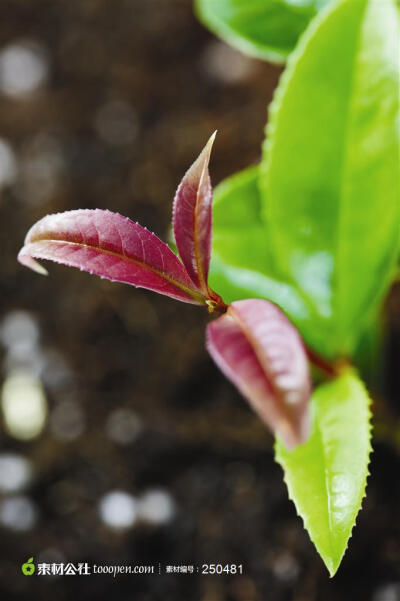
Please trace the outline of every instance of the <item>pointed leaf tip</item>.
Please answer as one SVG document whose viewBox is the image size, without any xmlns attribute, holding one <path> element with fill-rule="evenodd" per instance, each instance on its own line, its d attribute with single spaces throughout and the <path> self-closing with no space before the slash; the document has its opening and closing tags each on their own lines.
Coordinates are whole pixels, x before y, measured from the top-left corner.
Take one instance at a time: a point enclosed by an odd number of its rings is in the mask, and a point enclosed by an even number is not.
<svg viewBox="0 0 400 601">
<path fill-rule="evenodd" d="M 215 362 L 227 378 L 234 383 L 260 417 L 272 430 L 280 435 L 289 449 L 305 442 L 309 434 L 310 421 L 309 402 L 311 387 L 307 357 L 299 334 L 280 309 L 268 301 L 256 299 L 233 302 L 226 313 L 210 324 L 207 329 L 207 348 Z"/>
<path fill-rule="evenodd" d="M 35 259 L 45 259 L 80 269 L 107 279 L 146 288 L 182 301 L 195 304 L 205 304 L 205 298 L 189 278 L 183 265 L 169 247 L 156 236 L 143 227 L 127 218 L 115 213 L 98 209 L 94 210 L 76 210 L 46 216 L 35 224 L 28 232 L 25 243 L 18 256 L 18 260 L 24 265 L 40 273 L 48 273 Z"/>
<path fill-rule="evenodd" d="M 24 246 L 20 251 L 17 258 L 20 263 L 25 266 L 31 269 L 37 273 L 43 275 L 48 275 L 48 272 L 46 268 L 42 266 L 39 262 L 32 258 L 32 256 L 26 252 L 26 247 Z"/>
<path fill-rule="evenodd" d="M 208 277 L 211 249 L 212 225 L 212 188 L 208 168 L 212 148 L 217 131 L 215 131 L 211 136 L 199 156 L 185 174 L 176 192 L 173 207 L 173 225 L 175 240 L 179 253 L 189 275 L 194 283 L 205 295 L 209 294 Z"/>
<path fill-rule="evenodd" d="M 284 477 L 290 497 L 295 504 L 298 513 L 302 518 L 309 535 L 332 577 L 339 567 L 343 557 L 365 494 L 369 460 L 371 449 L 370 400 L 367 392 L 354 369 L 346 368 L 338 377 L 319 386 L 313 393 L 311 405 L 313 417 L 311 435 L 305 444 L 289 452 L 278 439 L 275 446 L 276 459 L 284 469 Z"/>
</svg>

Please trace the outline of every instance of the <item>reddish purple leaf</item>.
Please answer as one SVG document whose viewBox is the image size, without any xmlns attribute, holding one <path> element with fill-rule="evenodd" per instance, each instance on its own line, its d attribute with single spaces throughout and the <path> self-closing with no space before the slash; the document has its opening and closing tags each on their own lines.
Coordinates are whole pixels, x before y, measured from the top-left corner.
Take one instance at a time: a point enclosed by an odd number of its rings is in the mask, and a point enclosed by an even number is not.
<svg viewBox="0 0 400 601">
<path fill-rule="evenodd" d="M 266 300 L 252 299 L 232 303 L 226 313 L 208 325 L 207 334 L 207 347 L 212 357 L 225 376 L 235 384 L 261 418 L 272 430 L 280 435 L 288 447 L 292 448 L 306 441 L 309 431 L 310 418 L 308 405 L 311 389 L 307 357 L 300 337 L 297 331 L 279 308 Z"/>
<path fill-rule="evenodd" d="M 183 265 L 169 247 L 156 236 L 138 224 L 116 213 L 97 209 L 98 210 L 76 210 L 46 216 L 35 224 L 29 231 L 18 257 L 21 263 L 41 273 L 47 273 L 45 269 L 33 259 L 47 259 L 70 266 L 76 267 L 105 278 L 149 289 L 185 302 L 196 304 L 205 304 L 205 299 L 189 278 Z"/>
<path fill-rule="evenodd" d="M 211 137 L 197 159 L 185 174 L 176 192 L 173 208 L 173 225 L 176 244 L 180 255 L 190 277 L 196 286 L 202 290 L 205 295 L 209 294 L 208 283 L 208 276 L 211 248 L 212 222 L 212 190 L 208 167 L 212 147 L 215 137 L 216 131 Z"/>
</svg>

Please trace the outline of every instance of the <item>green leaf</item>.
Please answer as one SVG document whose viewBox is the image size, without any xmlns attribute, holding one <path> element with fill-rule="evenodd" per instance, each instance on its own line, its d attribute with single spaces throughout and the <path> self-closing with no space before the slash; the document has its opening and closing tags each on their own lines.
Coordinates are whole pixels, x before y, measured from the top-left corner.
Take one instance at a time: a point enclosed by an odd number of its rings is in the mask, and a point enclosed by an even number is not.
<svg viewBox="0 0 400 601">
<path fill-rule="evenodd" d="M 268 226 L 268 238 L 275 270 L 281 279 L 295 286 L 306 299 L 314 320 L 314 329 L 325 333 L 314 349 L 327 356 L 351 355 L 368 320 L 381 302 L 393 276 L 398 252 L 400 216 L 399 205 L 399 21 L 394 0 L 341 0 L 331 4 L 313 20 L 290 59 L 270 111 L 260 182 L 265 204 L 264 211 Z"/>
<path fill-rule="evenodd" d="M 247 169 L 227 179 L 216 187 L 214 194 L 213 221 L 213 245 L 210 276 L 210 285 L 229 303 L 239 299 L 256 298 L 266 298 L 279 305 L 298 328 L 308 345 L 314 348 L 322 348 L 325 341 L 325 331 L 315 327 L 315 317 L 306 302 L 301 291 L 292 284 L 277 277 L 272 265 L 270 255 L 268 234 L 265 223 L 261 215 L 261 198 L 258 183 L 258 165 Z"/>
<path fill-rule="evenodd" d="M 288 451 L 280 440 L 275 445 L 276 460 L 281 464 L 290 497 L 295 503 L 298 513 L 303 519 L 305 527 L 331 575 L 335 574 L 340 564 L 365 493 L 369 459 L 371 430 L 368 393 L 354 371 L 348 368 L 340 377 L 317 388 L 312 397 L 313 423 L 312 434 L 307 442 L 292 451 Z"/>
<path fill-rule="evenodd" d="M 254 298 L 266 298 L 276 303 L 285 311 L 298 327 L 307 321 L 309 312 L 302 298 L 292 286 L 275 278 L 270 265 L 265 225 L 260 215 L 261 206 L 258 185 L 258 167 L 251 167 L 223 181 L 214 191 L 213 222 L 213 244 L 209 282 L 211 286 L 228 303 L 241 299 Z"/>
<path fill-rule="evenodd" d="M 199 18 L 207 27 L 223 40 L 247 54 L 259 58 L 278 63 L 284 62 L 294 47 L 300 35 L 317 12 L 328 0 L 196 0 L 196 7 Z"/>
<path fill-rule="evenodd" d="M 230 303 L 236 300 L 261 297 L 272 300 L 283 308 L 292 321 L 301 329 L 302 336 L 310 346 L 316 346 L 320 343 L 318 330 L 314 328 L 314 320 L 304 300 L 293 286 L 278 280 L 273 272 L 268 254 L 268 240 L 266 227 L 260 216 L 261 208 L 261 198 L 258 183 L 258 165 L 246 169 L 228 178 L 218 185 L 214 191 L 213 226 L 214 232 L 210 279 L 214 288 Z M 361 336 L 353 357 L 355 364 L 368 384 L 375 386 L 379 373 L 381 350 L 382 328 L 380 313 L 374 314 Z"/>
<path fill-rule="evenodd" d="M 218 185 L 214 190 L 213 209 L 213 219 L 214 225 L 224 229 L 236 228 L 241 226 L 248 227 L 263 223 L 261 215 L 261 199 L 258 184 L 258 165 L 254 165 L 243 170 L 229 177 Z"/>
</svg>

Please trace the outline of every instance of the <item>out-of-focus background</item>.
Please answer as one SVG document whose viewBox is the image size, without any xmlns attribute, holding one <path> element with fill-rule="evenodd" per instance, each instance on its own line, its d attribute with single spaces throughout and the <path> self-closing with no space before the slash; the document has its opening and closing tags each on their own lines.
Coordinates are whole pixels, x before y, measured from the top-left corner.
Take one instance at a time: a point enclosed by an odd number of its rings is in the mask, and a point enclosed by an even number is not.
<svg viewBox="0 0 400 601">
<path fill-rule="evenodd" d="M 107 208 L 132 217 L 167 240 L 173 194 L 178 182 L 213 130 L 219 130 L 211 167 L 213 183 L 258 160 L 268 104 L 279 77 L 280 69 L 246 58 L 215 39 L 194 19 L 190 0 L 84 0 L 78 1 L 4 0 L 0 3 L 0 172 L 1 308 L 0 594 L 6 600 L 228 601 L 398 601 L 400 597 L 400 460 L 395 437 L 379 429 L 365 503 L 343 564 L 331 582 L 288 498 L 280 469 L 273 461 L 272 438 L 244 402 L 212 364 L 204 349 L 204 326 L 208 317 L 198 308 L 52 264 L 45 279 L 17 265 L 16 256 L 28 227 L 47 213 L 79 208 Z M 161 574 L 150 576 L 23 576 L 20 565 L 33 555 L 35 563 L 162 564 Z M 166 565 L 201 567 L 203 563 L 243 563 L 243 576 L 166 574 Z M 400 327 L 396 296 L 388 304 L 393 341 Z"/>
</svg>

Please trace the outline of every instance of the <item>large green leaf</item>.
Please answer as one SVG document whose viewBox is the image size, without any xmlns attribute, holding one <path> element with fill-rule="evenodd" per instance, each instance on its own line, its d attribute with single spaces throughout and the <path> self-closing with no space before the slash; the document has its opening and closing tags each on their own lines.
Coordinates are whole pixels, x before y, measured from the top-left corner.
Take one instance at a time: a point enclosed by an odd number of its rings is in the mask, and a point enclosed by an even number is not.
<svg viewBox="0 0 400 601">
<path fill-rule="evenodd" d="M 271 108 L 260 181 L 265 200 L 264 214 L 268 223 L 268 243 L 273 253 L 274 269 L 282 280 L 292 284 L 306 297 L 314 322 L 314 328 L 323 334 L 315 349 L 328 356 L 352 354 L 362 329 L 381 301 L 393 276 L 398 251 L 400 215 L 399 208 L 399 21 L 394 0 L 341 0 L 330 5 L 313 20 L 290 59 Z"/>
<path fill-rule="evenodd" d="M 298 328 L 309 346 L 317 349 L 325 347 L 325 332 L 316 326 L 317 319 L 298 288 L 291 283 L 278 278 L 271 263 L 268 234 L 265 222 L 261 215 L 261 198 L 258 182 L 258 165 L 247 169 L 227 179 L 217 186 L 214 192 L 213 223 L 213 247 L 211 263 L 210 284 L 228 303 L 236 300 L 250 298 L 266 298 L 279 305 Z"/>
<path fill-rule="evenodd" d="M 261 218 L 261 198 L 258 183 L 258 165 L 246 169 L 228 178 L 218 185 L 214 192 L 214 227 L 213 248 L 210 277 L 213 288 L 223 296 L 226 302 L 249 298 L 267 298 L 277 303 L 297 326 L 306 342 L 311 346 L 317 347 L 323 345 L 318 328 L 314 328 L 314 319 L 299 291 L 289 284 L 278 280 L 272 269 L 268 251 L 268 240 L 266 227 Z M 382 329 L 380 313 L 374 314 L 361 336 L 353 357 L 355 364 L 369 384 L 376 386 L 376 381 L 379 375 Z"/>
<path fill-rule="evenodd" d="M 213 217 L 213 244 L 210 277 L 210 284 L 224 299 L 228 303 L 236 300 L 250 298 L 266 298 L 278 304 L 303 331 L 309 317 L 309 311 L 304 301 L 294 287 L 275 278 L 271 268 L 268 253 L 268 239 L 266 235 L 265 225 L 260 215 L 261 203 L 258 187 L 258 167 L 251 167 L 229 178 L 216 187 L 214 194 Z"/>
<path fill-rule="evenodd" d="M 299 36 L 317 12 L 319 8 L 330 0 L 196 0 L 196 8 L 199 17 L 210 30 L 227 42 L 247 54 L 273 62 L 283 63 L 294 47 Z"/>
<path fill-rule="evenodd" d="M 230 177 L 217 186 L 214 192 L 213 223 L 213 247 L 211 263 L 210 284 L 228 303 L 236 300 L 250 298 L 266 298 L 279 305 L 298 328 L 309 346 L 317 349 L 323 347 L 325 342 L 325 332 L 315 326 L 316 318 L 299 289 L 291 283 L 277 277 L 271 262 L 268 235 L 265 222 L 261 214 L 261 197 L 258 182 L 260 168 L 256 165 Z"/>
<path fill-rule="evenodd" d="M 332 576 L 339 567 L 364 496 L 368 471 L 371 431 L 368 393 L 354 371 L 348 368 L 340 377 L 317 388 L 312 397 L 313 421 L 312 432 L 308 442 L 289 452 L 281 441 L 277 441 L 275 449 L 277 460 L 283 468 L 290 498 L 294 501 L 296 507 L 313 542 Z"/>
</svg>

